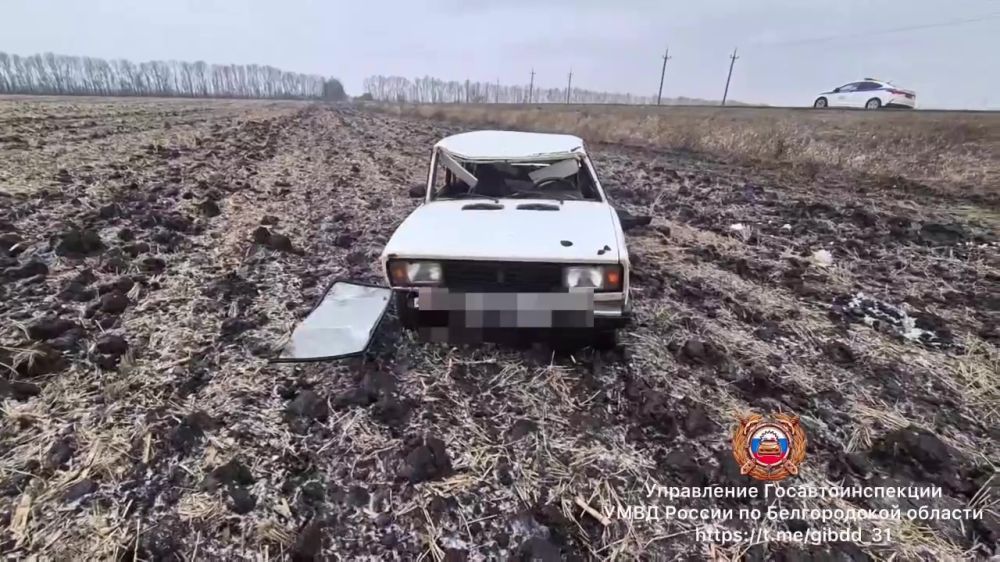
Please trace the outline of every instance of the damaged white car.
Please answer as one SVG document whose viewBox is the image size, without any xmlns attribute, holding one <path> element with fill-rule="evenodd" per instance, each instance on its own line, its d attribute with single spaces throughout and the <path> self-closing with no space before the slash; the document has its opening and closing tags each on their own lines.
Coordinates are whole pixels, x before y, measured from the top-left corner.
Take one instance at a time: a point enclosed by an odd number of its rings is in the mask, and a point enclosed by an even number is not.
<svg viewBox="0 0 1000 562">
<path fill-rule="evenodd" d="M 386 245 L 380 258 L 388 288 L 345 282 L 333 284 L 322 301 L 291 336 L 278 361 L 318 360 L 363 353 L 392 297 L 401 324 L 439 341 L 482 341 L 498 331 L 523 333 L 541 330 L 555 336 L 581 334 L 600 347 L 614 346 L 616 330 L 630 319 L 629 285 L 630 267 L 621 218 L 608 201 L 582 140 L 576 136 L 506 131 L 477 131 L 446 137 L 433 147 L 426 182 L 410 192 L 425 199 L 398 227 Z"/>
<path fill-rule="evenodd" d="M 576 136 L 505 131 L 477 131 L 450 136 L 437 143 L 432 152 L 423 203 L 402 222 L 386 245 L 381 256 L 387 282 L 394 292 L 396 311 L 407 328 L 437 328 L 442 337 L 451 339 L 494 329 L 583 329 L 607 342 L 629 317 L 629 258 L 619 217 L 607 200 L 582 140 Z"/>
</svg>

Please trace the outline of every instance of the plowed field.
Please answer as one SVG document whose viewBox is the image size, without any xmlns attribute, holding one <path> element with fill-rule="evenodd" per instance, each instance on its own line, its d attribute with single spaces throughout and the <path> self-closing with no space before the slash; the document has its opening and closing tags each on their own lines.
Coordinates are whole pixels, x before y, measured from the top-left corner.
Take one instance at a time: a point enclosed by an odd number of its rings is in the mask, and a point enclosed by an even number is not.
<svg viewBox="0 0 1000 562">
<path fill-rule="evenodd" d="M 46 558 L 59 560 L 358 559 L 435 560 L 722 559 L 778 560 L 953 559 L 992 556 L 1000 540 L 997 465 L 1000 454 L 1000 257 L 997 198 L 827 170 L 820 173 L 728 163 L 694 153 L 591 144 L 602 182 L 617 207 L 653 217 L 652 224 L 628 231 L 636 318 L 613 351 L 555 351 L 545 346 L 460 346 L 423 342 L 386 316 L 369 358 L 291 367 L 267 363 L 276 347 L 336 277 L 382 282 L 375 258 L 397 225 L 416 204 L 406 187 L 424 178 L 430 146 L 458 126 L 306 103 L 11 98 L 0 103 L 0 552 L 8 559 Z M 806 462 L 783 486 L 940 487 L 941 498 L 663 498 L 654 487 L 763 487 L 739 474 L 729 441 L 738 413 L 798 413 L 809 439 Z M 664 517 L 667 508 L 892 509 L 983 510 L 981 519 L 826 521 L 801 519 L 721 520 L 720 516 Z M 862 540 L 804 544 L 749 539 L 749 530 L 862 529 Z M 658 521 L 624 517 L 618 506 L 660 506 Z M 745 531 L 741 538 L 706 540 L 706 531 Z"/>
</svg>

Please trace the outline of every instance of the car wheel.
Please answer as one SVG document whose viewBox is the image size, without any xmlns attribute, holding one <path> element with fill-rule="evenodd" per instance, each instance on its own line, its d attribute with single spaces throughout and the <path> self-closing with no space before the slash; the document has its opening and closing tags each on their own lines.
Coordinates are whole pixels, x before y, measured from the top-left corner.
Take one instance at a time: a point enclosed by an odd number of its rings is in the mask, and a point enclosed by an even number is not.
<svg viewBox="0 0 1000 562">
<path fill-rule="evenodd" d="M 828 106 L 828 102 L 826 98 L 822 97 L 819 97 L 814 103 L 814 108 L 820 108 L 820 109 L 829 107 Z"/>
<path fill-rule="evenodd" d="M 872 110 L 879 109 L 882 105 L 879 98 L 872 98 L 866 102 L 865 108 Z"/>
<path fill-rule="evenodd" d="M 401 326 L 405 329 L 412 330 L 418 328 L 418 311 L 410 305 L 410 293 L 398 291 L 394 293 L 394 300 L 396 312 L 398 318 Z"/>
</svg>

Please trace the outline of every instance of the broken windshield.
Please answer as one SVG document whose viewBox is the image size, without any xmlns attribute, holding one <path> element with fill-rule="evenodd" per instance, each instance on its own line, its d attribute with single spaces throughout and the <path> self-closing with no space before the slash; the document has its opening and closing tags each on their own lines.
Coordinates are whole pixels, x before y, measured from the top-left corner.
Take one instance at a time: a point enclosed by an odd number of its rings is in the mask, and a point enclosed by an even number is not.
<svg viewBox="0 0 1000 562">
<path fill-rule="evenodd" d="M 587 168 L 577 159 L 569 159 L 553 162 L 498 162 L 482 163 L 460 162 L 446 155 L 440 162 L 442 169 L 435 170 L 436 181 L 434 199 L 488 198 L 493 199 L 506 198 L 572 200 L 601 200 Z"/>
</svg>

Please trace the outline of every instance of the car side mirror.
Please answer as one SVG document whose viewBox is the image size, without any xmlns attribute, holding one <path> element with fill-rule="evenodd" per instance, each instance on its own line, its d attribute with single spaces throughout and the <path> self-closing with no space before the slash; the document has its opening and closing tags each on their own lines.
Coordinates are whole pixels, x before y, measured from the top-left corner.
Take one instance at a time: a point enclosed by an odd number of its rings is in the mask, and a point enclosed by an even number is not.
<svg viewBox="0 0 1000 562">
<path fill-rule="evenodd" d="M 426 194 L 426 184 L 420 183 L 411 186 L 408 191 L 409 197 L 414 198 L 423 198 Z"/>
<path fill-rule="evenodd" d="M 833 90 L 833 93 L 838 93 L 840 92 L 840 88 L 838 87 Z"/>
</svg>

